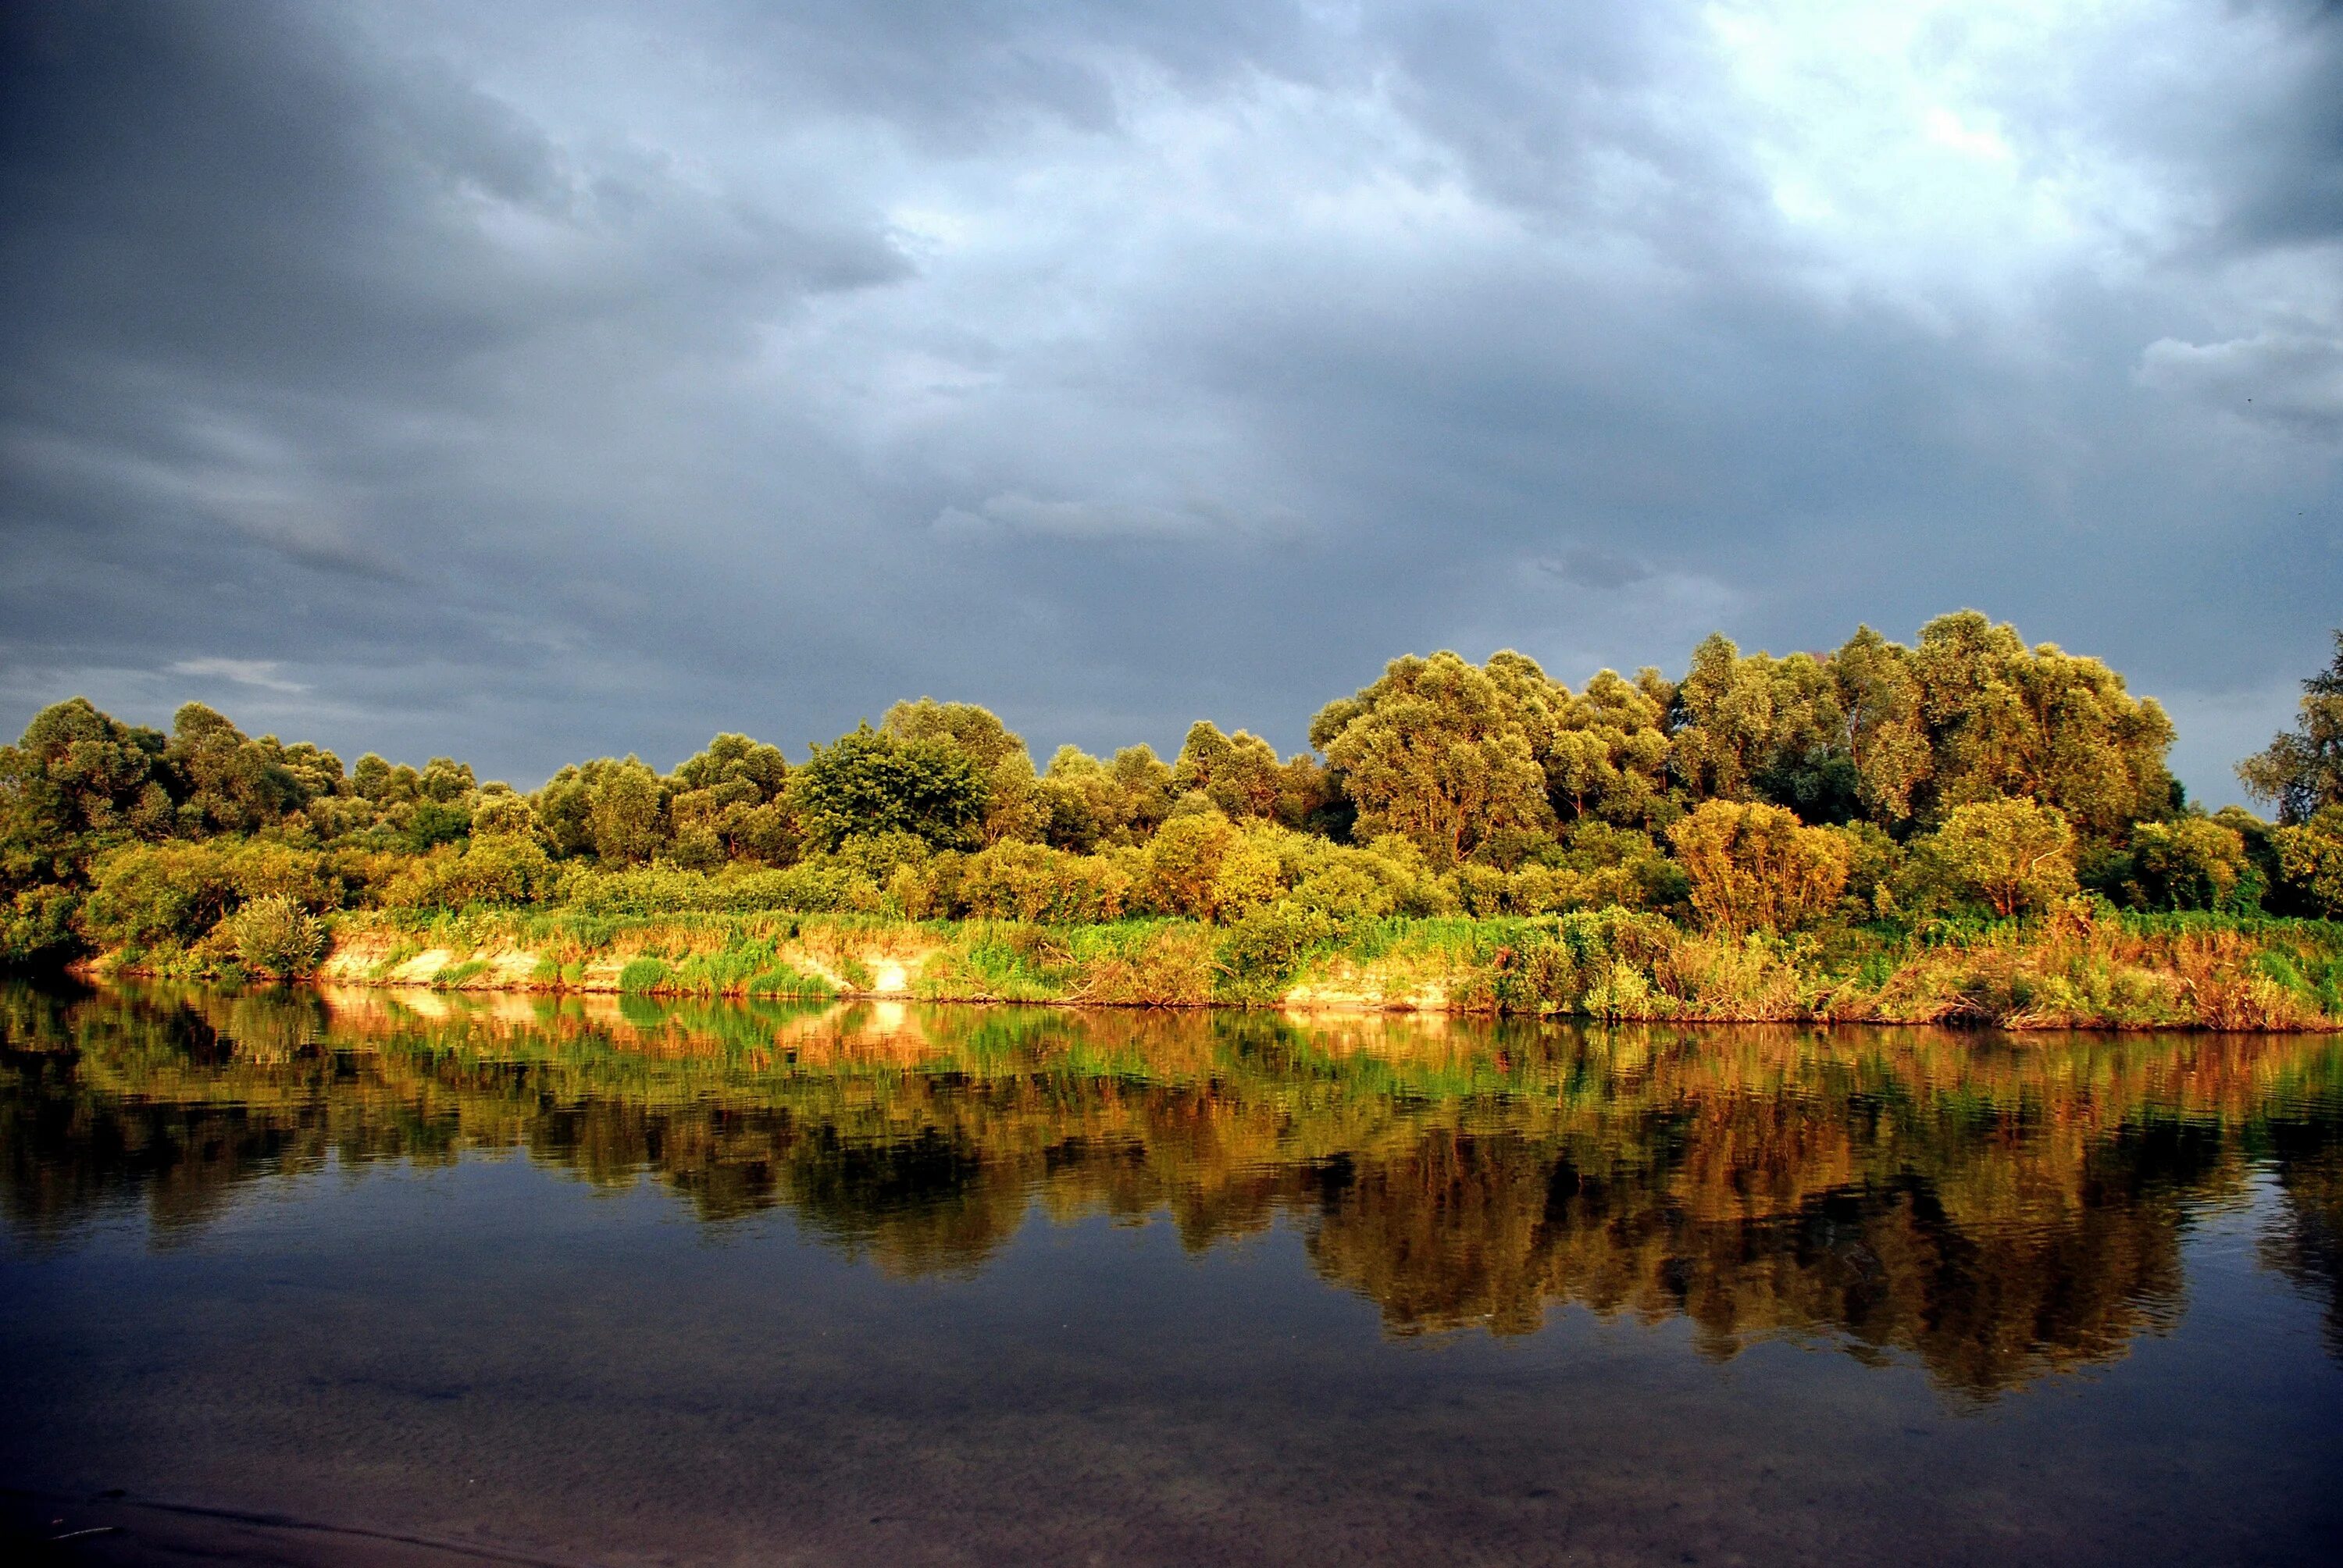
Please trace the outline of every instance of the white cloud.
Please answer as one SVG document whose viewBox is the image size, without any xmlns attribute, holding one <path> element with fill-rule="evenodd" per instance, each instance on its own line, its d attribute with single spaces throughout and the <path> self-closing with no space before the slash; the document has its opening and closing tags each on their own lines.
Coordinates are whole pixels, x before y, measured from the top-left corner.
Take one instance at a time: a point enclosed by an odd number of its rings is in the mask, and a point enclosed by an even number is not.
<svg viewBox="0 0 2343 1568">
<path fill-rule="evenodd" d="M 194 678 L 216 679 L 252 689 L 285 694 L 299 694 L 310 689 L 309 686 L 284 678 L 280 661 L 206 657 L 174 662 L 168 668 L 168 673 Z"/>
</svg>

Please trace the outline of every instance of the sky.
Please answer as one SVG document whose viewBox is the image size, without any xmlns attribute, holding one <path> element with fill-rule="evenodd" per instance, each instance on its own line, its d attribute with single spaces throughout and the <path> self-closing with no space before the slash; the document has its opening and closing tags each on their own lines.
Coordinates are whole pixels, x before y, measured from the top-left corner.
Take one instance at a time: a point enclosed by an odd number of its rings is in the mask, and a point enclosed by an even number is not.
<svg viewBox="0 0 2343 1568">
<path fill-rule="evenodd" d="M 2239 798 L 2228 767 L 2286 723 L 2343 609 L 2343 5 L 2300 0 L 1726 0 L 1710 5 L 1283 4 L 1283 0 L 666 0 L 666 4 L 43 0 L 0 12 L 0 727 L 73 693 L 152 725 L 196 699 L 261 731 L 412 761 L 447 753 L 528 788 L 568 760 L 631 751 L 667 768 L 723 729 L 803 749 L 915 695 L 985 703 L 1033 745 L 1173 749 L 1200 716 L 1299 750 L 1312 713 L 1406 651 L 1523 649 L 1574 687 L 1603 666 L 1676 672 L 1708 631 L 1777 653 L 1836 646 L 1861 622 L 1908 641 L 1930 616 L 1967 606 L 2116 667 L 2175 716 L 2177 771 L 2210 805 Z"/>
</svg>

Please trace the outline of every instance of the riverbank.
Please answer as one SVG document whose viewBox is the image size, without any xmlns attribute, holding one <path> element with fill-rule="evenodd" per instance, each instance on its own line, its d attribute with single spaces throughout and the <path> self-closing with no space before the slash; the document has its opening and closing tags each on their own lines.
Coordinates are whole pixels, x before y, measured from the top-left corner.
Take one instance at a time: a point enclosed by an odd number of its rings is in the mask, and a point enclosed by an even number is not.
<svg viewBox="0 0 2343 1568">
<path fill-rule="evenodd" d="M 2011 1029 L 2313 1030 L 2343 1027 L 2343 929 L 2335 922 L 2120 914 L 2077 903 L 2051 920 L 1836 928 L 1791 938 L 1692 930 L 1654 914 L 1615 910 L 1538 918 L 1331 920 L 1275 909 L 1226 926 L 1163 918 L 1062 927 L 1005 921 L 920 921 L 876 916 L 736 912 L 622 916 L 541 909 L 419 915 L 371 911 L 338 916 L 315 978 L 337 984 L 441 990 L 1173 1007 L 1219 1006 L 1723 1022 L 1805 1021 L 1968 1024 Z M 98 973 L 196 974 L 190 954 L 111 953 L 89 966 Z"/>
</svg>

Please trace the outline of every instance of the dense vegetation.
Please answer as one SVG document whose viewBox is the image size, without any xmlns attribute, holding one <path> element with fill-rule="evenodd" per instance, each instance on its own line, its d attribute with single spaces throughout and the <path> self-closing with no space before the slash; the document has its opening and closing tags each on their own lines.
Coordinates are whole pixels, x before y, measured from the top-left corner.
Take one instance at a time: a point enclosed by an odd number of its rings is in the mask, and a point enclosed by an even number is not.
<svg viewBox="0 0 2343 1568">
<path fill-rule="evenodd" d="M 548 906 L 588 917 L 786 910 L 1079 927 L 1172 918 L 1224 930 L 1223 952 L 1276 969 L 1396 919 L 1533 920 L 1611 910 L 1743 945 L 1924 940 L 1930 931 L 2146 911 L 2327 920 L 2343 913 L 2343 633 L 2333 667 L 2307 683 L 2300 725 L 2239 769 L 2278 819 L 2190 809 L 2166 765 L 2171 724 L 2107 667 L 1965 611 L 1932 621 L 1909 648 L 1865 628 L 1831 654 L 1744 655 L 1720 635 L 1702 643 L 1681 678 L 1603 671 L 1575 691 L 1513 651 L 1476 665 L 1451 652 L 1395 659 L 1375 683 L 1324 707 L 1310 729 L 1311 752 L 1282 759 L 1262 739 L 1199 721 L 1172 761 L 1138 745 L 1101 759 L 1066 747 L 1037 770 L 1022 740 L 981 707 L 908 701 L 792 765 L 776 748 L 727 733 L 664 775 L 632 756 L 576 764 L 526 795 L 443 758 L 417 769 L 246 734 L 201 704 L 181 709 L 169 735 L 117 721 L 79 698 L 45 709 L 0 759 L 0 960 L 25 964 L 101 953 L 164 971 L 306 973 L 354 910 L 417 920 Z"/>
</svg>

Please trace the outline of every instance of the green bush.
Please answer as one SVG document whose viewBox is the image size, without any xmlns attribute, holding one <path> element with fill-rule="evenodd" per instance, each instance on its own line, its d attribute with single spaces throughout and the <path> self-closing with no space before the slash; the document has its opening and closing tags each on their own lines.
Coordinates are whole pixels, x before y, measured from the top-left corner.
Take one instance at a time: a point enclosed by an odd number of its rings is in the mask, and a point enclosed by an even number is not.
<svg viewBox="0 0 2343 1568">
<path fill-rule="evenodd" d="M 669 983 L 670 971 L 667 963 L 661 960 L 647 956 L 634 959 L 624 966 L 618 978 L 618 990 L 622 993 L 646 993 L 665 989 Z"/>
<path fill-rule="evenodd" d="M 326 936 L 318 921 L 291 900 L 280 895 L 267 895 L 246 902 L 226 922 L 236 956 L 245 967 L 256 972 L 284 978 L 297 978 L 313 971 L 323 954 Z"/>
</svg>

